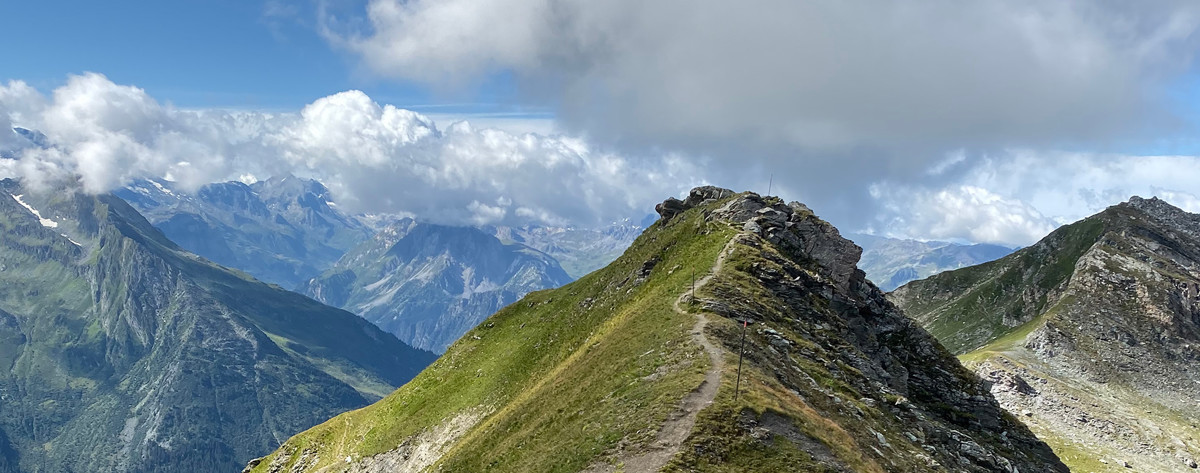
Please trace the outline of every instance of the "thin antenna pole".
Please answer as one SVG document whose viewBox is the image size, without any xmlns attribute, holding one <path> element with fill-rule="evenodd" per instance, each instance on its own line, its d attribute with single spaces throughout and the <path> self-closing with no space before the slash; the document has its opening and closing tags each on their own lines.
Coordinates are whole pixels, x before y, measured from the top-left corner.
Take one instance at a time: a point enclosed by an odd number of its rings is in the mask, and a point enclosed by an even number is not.
<svg viewBox="0 0 1200 473">
<path fill-rule="evenodd" d="M 744 354 L 744 347 L 746 331 L 746 328 L 748 324 L 748 319 L 743 319 L 743 328 L 741 340 L 741 345 L 739 351 L 739 359 L 736 383 L 735 384 L 735 396 L 734 401 L 737 401 L 740 389 L 740 382 L 743 358 Z"/>
<path fill-rule="evenodd" d="M 770 176 L 768 189 L 767 196 L 770 196 L 773 185 L 773 174 Z"/>
</svg>

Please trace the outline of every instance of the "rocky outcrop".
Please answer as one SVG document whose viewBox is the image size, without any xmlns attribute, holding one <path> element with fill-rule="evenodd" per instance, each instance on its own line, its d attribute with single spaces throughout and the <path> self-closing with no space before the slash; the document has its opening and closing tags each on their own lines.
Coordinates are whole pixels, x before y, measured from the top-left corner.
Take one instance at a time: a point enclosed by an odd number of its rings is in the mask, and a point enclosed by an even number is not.
<svg viewBox="0 0 1200 473">
<path fill-rule="evenodd" d="M 669 198 L 655 207 L 657 213 L 664 219 L 670 219 L 689 209 L 714 202 L 723 198 L 733 195 L 733 191 L 726 189 L 713 186 L 703 186 L 692 189 L 686 199 L 682 201 L 675 198 Z"/>
<path fill-rule="evenodd" d="M 988 391 L 988 384 L 963 369 L 935 340 L 898 310 L 855 266 L 862 250 L 800 203 L 783 204 L 780 200 L 745 192 L 724 202 L 708 215 L 711 220 L 729 222 L 741 228 L 730 261 L 738 261 L 755 284 L 717 277 L 712 296 L 701 300 L 704 308 L 736 320 L 754 320 L 758 329 L 746 358 L 819 412 L 843 426 L 856 425 L 860 447 L 880 453 L 889 460 L 879 464 L 888 471 L 906 471 L 915 462 L 923 468 L 947 468 L 959 471 L 1067 471 L 1046 446 L 1021 424 L 1008 417 Z M 736 350 L 736 333 L 726 339 L 731 351 Z M 837 461 L 824 465 L 837 472 Z M 857 398 L 845 399 L 846 392 L 853 392 Z"/>
</svg>

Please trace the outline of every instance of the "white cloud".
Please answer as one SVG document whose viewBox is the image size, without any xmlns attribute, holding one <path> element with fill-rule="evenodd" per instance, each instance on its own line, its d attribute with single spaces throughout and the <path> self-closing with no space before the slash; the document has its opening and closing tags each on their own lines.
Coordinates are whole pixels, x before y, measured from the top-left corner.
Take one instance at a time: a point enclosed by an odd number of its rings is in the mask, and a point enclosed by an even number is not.
<svg viewBox="0 0 1200 473">
<path fill-rule="evenodd" d="M 371 0 L 360 28 L 329 28 L 328 38 L 360 56 L 369 68 L 385 76 L 442 85 L 497 72 L 511 72 L 540 102 L 557 106 L 568 125 L 603 139 L 645 143 L 702 154 L 712 153 L 715 143 L 734 139 L 741 149 L 786 147 L 817 151 L 872 147 L 950 150 L 962 146 L 1051 143 L 1132 133 L 1145 119 L 1164 119 L 1153 92 L 1166 80 L 1185 72 L 1197 46 L 1200 6 L 1175 0 L 1137 3 L 1065 1 L 808 2 L 769 0 L 746 4 L 716 0 L 669 1 L 611 0 Z M 907 157 L 923 162 L 928 155 L 917 153 Z"/>
<path fill-rule="evenodd" d="M 884 207 L 891 214 L 891 220 L 884 222 L 884 233 L 900 237 L 919 236 L 927 239 L 962 240 L 1013 245 L 1026 245 L 1041 238 L 1056 227 L 1053 222 L 1031 206 L 1021 201 L 1002 197 L 983 188 L 964 185 L 933 191 L 875 186 L 872 191 L 875 196 L 885 202 Z"/>
<path fill-rule="evenodd" d="M 341 206 L 349 211 L 402 213 L 451 224 L 542 222 L 554 225 L 605 223 L 649 211 L 654 203 L 710 180 L 731 187 L 762 169 L 773 170 L 748 155 L 734 167 L 722 166 L 712 158 L 673 153 L 628 156 L 603 149 L 582 138 L 511 133 L 457 122 L 441 130 L 429 117 L 376 102 L 362 92 L 349 91 L 317 99 L 296 113 L 178 109 L 161 103 L 138 88 L 118 85 L 97 74 L 78 75 L 48 95 L 17 81 L 0 87 L 0 122 L 44 131 L 54 147 L 42 148 L 6 133 L 0 147 L 20 146 L 17 159 L 0 159 L 0 176 L 20 176 L 33 185 L 48 186 L 77 181 L 85 189 L 96 192 L 112 189 L 137 176 L 169 176 L 187 188 L 232 178 L 246 181 L 286 173 L 315 177 L 329 185 Z M 820 214 L 849 230 L 872 229 L 879 233 L 927 239 L 952 239 L 1027 246 L 1056 225 L 1076 220 L 1135 195 L 1158 196 L 1189 210 L 1200 210 L 1200 159 L 1187 156 L 1136 156 L 1015 149 L 989 153 L 953 150 L 914 172 L 918 179 L 853 177 L 870 185 L 869 204 L 852 209 L 865 224 L 845 226 L 846 216 L 815 205 Z M 793 174 L 779 172 L 775 177 L 776 192 L 800 194 L 807 203 L 852 192 L 853 188 L 811 186 Z"/>
<path fill-rule="evenodd" d="M 53 147 L 41 148 L 26 141 L 17 158 L 0 161 L 0 175 L 22 177 L 32 184 L 47 186 L 77 181 L 86 192 L 101 192 L 114 189 L 137 177 L 168 176 L 189 190 L 216 181 L 291 173 L 319 178 L 329 186 L 344 207 L 352 211 L 411 213 L 430 220 L 449 223 L 547 222 L 599 223 L 647 212 L 655 202 L 697 183 L 697 169 L 673 156 L 630 160 L 596 149 L 581 140 L 532 134 L 516 135 L 494 129 L 476 129 L 463 121 L 441 131 L 431 119 L 414 112 L 376 103 L 361 91 L 348 91 L 315 100 L 296 114 L 276 114 L 247 111 L 183 110 L 163 105 L 136 87 L 117 85 L 97 73 L 74 76 L 47 97 L 19 81 L 0 88 L 0 120 L 45 132 Z"/>
<path fill-rule="evenodd" d="M 966 161 L 954 159 L 949 167 L 956 167 L 949 181 L 924 184 L 883 180 L 872 185 L 872 195 L 882 207 L 871 229 L 880 233 L 923 238 L 958 239 L 1014 245 L 1028 245 L 1039 239 L 1056 226 L 1076 221 L 1137 195 L 1144 197 L 1157 196 L 1185 210 L 1200 212 L 1200 158 L 1189 156 L 1142 156 L 1021 150 L 1011 150 Z"/>
<path fill-rule="evenodd" d="M 747 3 L 722 0 L 370 0 L 365 11 L 325 13 L 326 36 L 378 75 L 440 87 L 468 85 L 498 72 L 518 85 L 523 102 L 555 111 L 564 130 L 629 154 L 676 152 L 704 168 L 706 177 L 726 187 L 763 189 L 773 174 L 777 193 L 804 200 L 839 226 L 864 226 L 883 210 L 869 194 L 870 183 L 905 182 L 926 189 L 954 188 L 959 176 L 948 168 L 979 165 L 978 156 L 1013 148 L 1109 150 L 1111 146 L 1188 135 L 1191 129 L 1173 110 L 1168 90 L 1192 72 L 1200 46 L 1200 3 L 1188 0 L 1125 2 L 1011 0 L 891 2 L 765 0 Z M 1024 200 L 1026 194 L 994 191 L 1008 199 Z M 944 159 L 950 152 L 961 152 L 965 159 Z M 1055 208 L 1043 215 L 1067 215 Z"/>
<path fill-rule="evenodd" d="M 205 139 L 188 126 L 189 114 L 163 106 L 136 87 L 117 85 L 97 73 L 72 77 L 48 99 L 22 82 L 11 82 L 0 91 L 0 112 L 11 124 L 44 132 L 55 146 L 50 150 L 28 145 L 19 153 L 20 161 L 5 161 L 0 165 L 7 175 L 39 174 L 31 177 L 30 182 L 44 182 L 49 179 L 72 180 L 76 174 L 83 189 L 92 192 L 106 191 L 138 176 L 171 174 L 190 177 L 194 174 L 179 162 L 186 157 L 212 157 L 194 154 L 212 152 L 212 143 L 195 140 Z"/>
</svg>

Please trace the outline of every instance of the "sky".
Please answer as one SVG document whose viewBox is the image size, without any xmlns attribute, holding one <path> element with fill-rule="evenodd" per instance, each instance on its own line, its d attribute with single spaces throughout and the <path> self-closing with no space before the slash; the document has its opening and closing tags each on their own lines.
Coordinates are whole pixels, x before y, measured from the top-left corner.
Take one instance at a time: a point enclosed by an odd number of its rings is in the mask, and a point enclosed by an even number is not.
<svg viewBox="0 0 1200 473">
<path fill-rule="evenodd" d="M 290 173 L 322 179 L 347 208 L 364 212 L 406 212 L 447 224 L 527 223 L 597 225 L 627 217 L 639 220 L 658 201 L 704 183 L 771 193 L 804 202 L 842 229 L 898 237 L 1028 245 L 1055 228 L 1131 197 L 1157 195 L 1189 211 L 1200 211 L 1200 70 L 1200 4 L 1187 1 L 930 1 L 926 2 L 753 0 L 745 3 L 710 0 L 447 0 L 98 2 L 52 1 L 0 3 L 0 133 L 0 173 L 49 187 L 69 182 L 91 192 L 105 192 L 139 177 L 167 177 L 191 188 L 215 181 Z M 52 146 L 40 146 L 6 129 L 37 129 Z"/>
</svg>

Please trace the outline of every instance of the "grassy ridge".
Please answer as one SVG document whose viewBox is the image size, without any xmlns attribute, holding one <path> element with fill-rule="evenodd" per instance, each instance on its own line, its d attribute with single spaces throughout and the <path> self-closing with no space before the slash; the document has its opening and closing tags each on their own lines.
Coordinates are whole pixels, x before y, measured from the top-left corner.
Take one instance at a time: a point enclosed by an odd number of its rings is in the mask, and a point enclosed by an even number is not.
<svg viewBox="0 0 1200 473">
<path fill-rule="evenodd" d="M 401 471 L 576 472 L 603 462 L 620 471 L 643 460 L 634 454 L 650 441 L 687 393 L 699 386 L 710 364 L 708 355 L 688 335 L 696 316 L 674 312 L 673 303 L 690 287 L 693 267 L 698 278 L 708 272 L 727 243 L 737 235 L 721 270 L 700 290 L 698 306 L 707 311 L 707 338 L 736 354 L 741 332 L 732 319 L 750 317 L 757 323 L 749 332 L 740 398 L 732 400 L 738 360 L 727 353 L 715 401 L 703 409 L 667 470 L 711 472 L 850 471 L 876 473 L 930 471 L 931 466 L 973 464 L 963 471 L 992 471 L 1009 461 L 1026 471 L 1065 471 L 1047 448 L 1014 419 L 986 400 L 987 389 L 929 336 L 892 307 L 857 273 L 845 276 L 844 260 L 817 260 L 798 246 L 777 245 L 751 232 L 736 235 L 742 226 L 705 221 L 714 206 L 703 206 L 652 226 L 613 264 L 560 289 L 534 293 L 494 315 L 459 341 L 418 377 L 375 405 L 341 415 L 293 438 L 252 471 L 360 471 Z M 787 225 L 811 244 L 842 255 L 857 249 L 826 224 L 800 208 Z M 972 444 L 974 459 L 967 459 L 958 444 Z M 743 195 L 743 206 L 763 201 L 757 195 Z"/>
<path fill-rule="evenodd" d="M 656 429 L 684 395 L 699 383 L 709 362 L 686 333 L 695 318 L 673 312 L 672 303 L 691 285 L 693 268 L 700 276 L 710 270 L 719 251 L 735 231 L 727 225 L 707 222 L 697 210 L 664 224 L 660 223 L 647 230 L 622 257 L 612 264 L 562 288 L 534 293 L 498 312 L 451 347 L 444 356 L 409 383 L 377 404 L 336 417 L 288 441 L 275 455 L 288 455 L 283 461 L 289 466 L 316 457 L 313 467 L 343 468 L 347 457 L 352 460 L 393 450 L 406 440 L 464 412 L 491 412 L 481 422 L 469 429 L 441 459 L 439 466 L 448 471 L 578 471 L 623 440 L 635 443 L 651 439 Z M 277 458 L 268 458 L 254 471 L 263 471 Z"/>
<path fill-rule="evenodd" d="M 947 348 L 957 354 L 963 354 L 995 340 L 1033 319 L 1055 302 L 1050 294 L 1063 290 L 1079 258 L 1094 244 L 1106 228 L 1103 218 L 1093 217 L 1057 229 L 1037 244 L 992 262 L 938 274 L 922 280 L 912 282 L 896 290 L 890 297 Z"/>
</svg>

